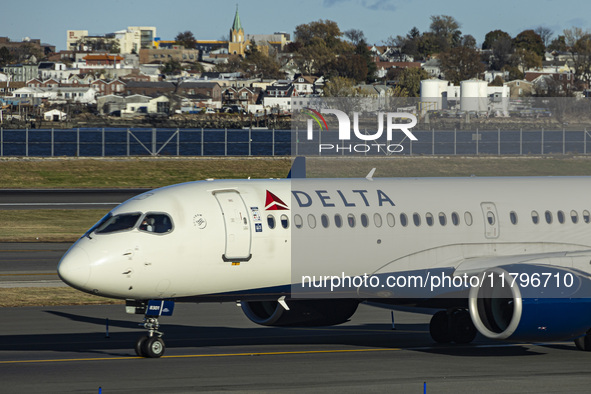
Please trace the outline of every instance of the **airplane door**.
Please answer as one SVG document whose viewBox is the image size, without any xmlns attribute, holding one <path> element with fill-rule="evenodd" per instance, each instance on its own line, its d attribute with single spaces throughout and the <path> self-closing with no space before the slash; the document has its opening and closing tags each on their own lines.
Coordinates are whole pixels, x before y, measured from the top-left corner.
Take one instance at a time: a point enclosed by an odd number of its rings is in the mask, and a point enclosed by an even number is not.
<svg viewBox="0 0 591 394">
<path fill-rule="evenodd" d="M 495 204 L 491 202 L 484 202 L 480 204 L 483 213 L 484 219 L 485 233 L 485 237 L 489 239 L 493 239 L 498 238 L 499 234 L 499 223 L 498 216 Z"/>
<path fill-rule="evenodd" d="M 248 261 L 251 257 L 250 248 L 251 250 L 251 227 L 249 221 L 247 208 L 239 192 L 231 190 L 225 191 L 213 192 L 220 206 L 224 220 L 225 230 L 225 251 L 223 257 L 224 261 Z"/>
</svg>

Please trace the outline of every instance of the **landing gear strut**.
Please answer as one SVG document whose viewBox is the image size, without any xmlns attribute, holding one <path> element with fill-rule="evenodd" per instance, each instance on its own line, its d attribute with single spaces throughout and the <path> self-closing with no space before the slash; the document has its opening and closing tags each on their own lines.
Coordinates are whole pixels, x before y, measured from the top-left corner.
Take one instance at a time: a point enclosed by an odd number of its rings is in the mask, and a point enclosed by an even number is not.
<svg viewBox="0 0 591 394">
<path fill-rule="evenodd" d="M 135 346 L 135 351 L 138 356 L 150 358 L 160 358 L 164 353 L 165 349 L 165 345 L 162 339 L 163 333 L 159 331 L 158 332 L 159 324 L 158 318 L 145 316 L 144 321 L 141 325 L 148 330 L 148 334 L 139 338 Z"/>
<path fill-rule="evenodd" d="M 147 302 L 142 301 L 128 300 L 126 303 L 126 309 L 128 313 L 139 314 L 144 314 L 144 321 L 139 325 L 148 330 L 148 335 L 141 336 L 137 341 L 135 345 L 135 351 L 138 356 L 150 358 L 159 358 L 164 354 L 166 347 L 162 339 L 163 333 L 159 331 L 160 324 L 158 320 L 159 316 L 171 316 L 174 309 L 174 302 L 170 301 L 155 300 L 151 300 Z"/>
<path fill-rule="evenodd" d="M 434 314 L 430 322 L 429 328 L 432 339 L 438 343 L 447 343 L 454 342 L 460 344 L 464 344 L 472 342 L 478 332 L 472 322 L 469 312 L 464 309 L 452 309 L 447 311 L 440 311 Z"/>
</svg>

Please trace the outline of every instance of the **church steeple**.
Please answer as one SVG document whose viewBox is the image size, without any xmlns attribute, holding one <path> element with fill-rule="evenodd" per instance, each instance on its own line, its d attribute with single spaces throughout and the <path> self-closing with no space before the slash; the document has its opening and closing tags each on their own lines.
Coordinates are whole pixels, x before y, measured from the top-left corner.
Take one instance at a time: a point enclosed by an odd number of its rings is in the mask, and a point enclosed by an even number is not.
<svg viewBox="0 0 591 394">
<path fill-rule="evenodd" d="M 230 54 L 235 54 L 240 56 L 244 56 L 246 47 L 246 41 L 244 31 L 242 27 L 238 11 L 238 4 L 236 7 L 236 11 L 232 27 L 230 31 L 230 40 L 228 44 L 228 50 Z"/>
<path fill-rule="evenodd" d="M 242 30 L 242 28 L 238 11 L 238 4 L 236 7 L 236 11 L 232 29 L 233 30 L 237 31 Z"/>
</svg>

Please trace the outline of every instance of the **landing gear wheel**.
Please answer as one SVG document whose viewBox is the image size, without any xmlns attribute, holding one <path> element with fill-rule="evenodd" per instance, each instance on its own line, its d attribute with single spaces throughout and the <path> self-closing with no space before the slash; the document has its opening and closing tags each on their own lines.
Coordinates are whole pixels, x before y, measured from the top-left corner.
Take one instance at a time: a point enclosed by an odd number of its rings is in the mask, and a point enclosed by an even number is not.
<svg viewBox="0 0 591 394">
<path fill-rule="evenodd" d="M 472 320 L 468 311 L 463 309 L 454 312 L 451 316 L 451 329 L 452 339 L 455 343 L 460 344 L 466 344 L 471 342 L 475 339 L 477 332 Z"/>
<path fill-rule="evenodd" d="M 147 339 L 143 344 L 142 349 L 144 357 L 153 358 L 159 358 L 164 354 L 165 350 L 165 346 L 164 342 L 161 338 L 156 336 L 152 336 Z"/>
<path fill-rule="evenodd" d="M 579 350 L 587 351 L 591 351 L 591 330 L 589 330 L 585 335 L 575 339 L 574 342 L 576 346 Z"/>
<path fill-rule="evenodd" d="M 450 317 L 446 311 L 439 311 L 433 315 L 430 322 L 429 327 L 430 334 L 433 340 L 438 343 L 448 343 L 452 341 L 452 333 L 450 329 L 449 319 Z"/>
<path fill-rule="evenodd" d="M 143 347 L 145 343 L 149 338 L 147 335 L 145 336 L 140 337 L 136 343 L 135 348 L 135 352 L 137 356 L 142 357 L 146 357 L 146 355 L 143 350 Z"/>
</svg>

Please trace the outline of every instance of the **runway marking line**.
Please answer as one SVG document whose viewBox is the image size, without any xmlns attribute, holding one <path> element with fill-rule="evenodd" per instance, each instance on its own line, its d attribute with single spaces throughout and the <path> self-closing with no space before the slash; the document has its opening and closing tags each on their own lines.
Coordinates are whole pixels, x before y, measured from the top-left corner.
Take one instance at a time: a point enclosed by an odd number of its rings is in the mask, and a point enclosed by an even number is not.
<svg viewBox="0 0 591 394">
<path fill-rule="evenodd" d="M 369 348 L 367 349 L 345 349 L 327 350 L 305 351 L 264 352 L 257 352 L 217 354 L 177 355 L 179 356 L 161 356 L 162 359 L 195 358 L 220 357 L 254 356 L 290 355 L 303 354 L 319 354 L 342 353 L 367 352 L 388 351 L 400 351 L 404 349 L 400 348 Z M 85 361 L 98 361 L 121 360 L 143 359 L 143 357 L 131 356 L 129 357 L 93 358 L 61 359 L 35 360 L 14 360 L 0 361 L 0 364 L 15 364 L 38 363 L 76 362 Z"/>
</svg>

